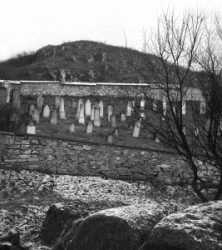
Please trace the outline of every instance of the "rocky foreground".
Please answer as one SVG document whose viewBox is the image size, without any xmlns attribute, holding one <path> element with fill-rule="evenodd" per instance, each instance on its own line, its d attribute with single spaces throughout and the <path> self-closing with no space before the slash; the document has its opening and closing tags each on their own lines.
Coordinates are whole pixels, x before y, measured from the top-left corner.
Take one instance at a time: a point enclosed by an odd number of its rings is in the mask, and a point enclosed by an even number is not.
<svg viewBox="0 0 222 250">
<path fill-rule="evenodd" d="M 92 215 L 106 209 L 117 207 L 123 207 L 127 205 L 139 206 L 143 206 L 150 209 L 158 207 L 162 215 L 166 216 L 175 212 L 182 211 L 191 205 L 198 203 L 198 200 L 192 192 L 190 188 L 185 188 L 177 186 L 163 186 L 149 183 L 139 182 L 129 182 L 118 180 L 105 179 L 98 177 L 89 177 L 63 176 L 49 175 L 37 172 L 23 170 L 19 172 L 6 170 L 0 170 L 0 237 L 6 233 L 12 228 L 20 232 L 21 245 L 30 249 L 50 249 L 49 246 L 44 245 L 39 236 L 46 213 L 51 205 L 57 203 L 68 204 L 72 204 L 72 208 L 80 212 L 84 212 L 85 216 Z M 115 216 L 115 212 L 107 212 Z"/>
</svg>

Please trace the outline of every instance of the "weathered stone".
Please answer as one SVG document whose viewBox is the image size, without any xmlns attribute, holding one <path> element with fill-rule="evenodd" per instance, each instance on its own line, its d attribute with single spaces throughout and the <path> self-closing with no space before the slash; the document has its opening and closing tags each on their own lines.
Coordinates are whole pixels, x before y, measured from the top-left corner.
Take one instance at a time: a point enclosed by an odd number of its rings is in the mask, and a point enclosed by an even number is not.
<svg viewBox="0 0 222 250">
<path fill-rule="evenodd" d="M 43 154 L 47 154 L 50 155 L 54 153 L 54 149 L 50 148 L 51 147 L 47 147 L 43 150 Z"/>
<path fill-rule="evenodd" d="M 135 250 L 140 246 L 149 234 L 156 223 L 163 217 L 165 212 L 164 208 L 154 203 L 147 205 L 133 205 L 103 210 L 84 219 L 79 220 L 72 223 L 61 236 L 56 243 L 53 249 L 58 250 L 73 249 L 80 250 L 84 249 L 89 250 L 104 249 Z"/>
<path fill-rule="evenodd" d="M 146 250 L 151 249 L 156 250 L 163 249 L 188 250 L 192 249 L 201 250 L 222 249 L 222 201 L 214 201 L 212 202 L 206 203 L 193 206 L 179 213 L 169 215 L 161 220 L 154 228 L 148 241 L 144 245 L 140 250 Z"/>
</svg>

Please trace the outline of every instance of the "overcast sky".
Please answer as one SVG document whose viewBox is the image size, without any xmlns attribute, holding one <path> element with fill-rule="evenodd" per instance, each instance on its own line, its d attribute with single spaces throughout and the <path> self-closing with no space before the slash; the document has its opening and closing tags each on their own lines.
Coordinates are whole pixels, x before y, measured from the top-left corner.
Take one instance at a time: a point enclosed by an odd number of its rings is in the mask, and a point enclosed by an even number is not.
<svg viewBox="0 0 222 250">
<path fill-rule="evenodd" d="M 168 7 L 174 8 L 177 13 L 181 13 L 185 10 L 189 9 L 205 11 L 210 15 L 214 13 L 218 14 L 222 13 L 222 0 L 0 0 L 0 60 L 4 60 L 21 52 L 26 51 L 34 51 L 46 45 L 50 44 L 54 45 L 69 41 L 84 40 L 92 40 L 102 42 L 113 45 L 125 46 L 125 36 L 127 39 L 127 46 L 141 51 L 143 41 L 142 34 L 143 28 L 149 32 L 150 28 L 156 24 L 158 14 L 159 14 Z"/>
</svg>

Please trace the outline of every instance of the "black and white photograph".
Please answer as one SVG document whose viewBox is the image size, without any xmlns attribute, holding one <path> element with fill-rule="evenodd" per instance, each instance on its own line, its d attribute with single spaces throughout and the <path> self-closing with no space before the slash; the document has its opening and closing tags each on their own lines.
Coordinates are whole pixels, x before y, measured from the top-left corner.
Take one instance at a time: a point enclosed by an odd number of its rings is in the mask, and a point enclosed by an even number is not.
<svg viewBox="0 0 222 250">
<path fill-rule="evenodd" d="M 222 0 L 46 0 L 0 0 L 0 250 L 222 250 Z"/>
</svg>

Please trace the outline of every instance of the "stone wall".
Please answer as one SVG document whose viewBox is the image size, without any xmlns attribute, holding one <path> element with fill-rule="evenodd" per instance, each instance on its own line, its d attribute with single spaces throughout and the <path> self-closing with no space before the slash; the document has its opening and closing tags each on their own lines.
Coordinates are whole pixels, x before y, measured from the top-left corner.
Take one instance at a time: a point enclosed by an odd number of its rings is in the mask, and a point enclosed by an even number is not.
<svg viewBox="0 0 222 250">
<path fill-rule="evenodd" d="M 37 170 L 49 173 L 89 176 L 100 176 L 128 180 L 159 181 L 168 184 L 181 184 L 190 183 L 192 179 L 192 174 L 183 161 L 175 154 L 171 154 L 167 152 L 144 150 L 140 150 L 133 148 L 97 144 L 93 143 L 58 139 L 47 137 L 20 135 L 16 135 L 5 133 L 0 133 L 0 168 L 23 170 L 21 169 Z M 216 183 L 218 176 L 211 168 L 211 175 L 208 169 L 203 166 L 201 171 L 203 176 L 208 177 L 214 175 Z"/>
</svg>

